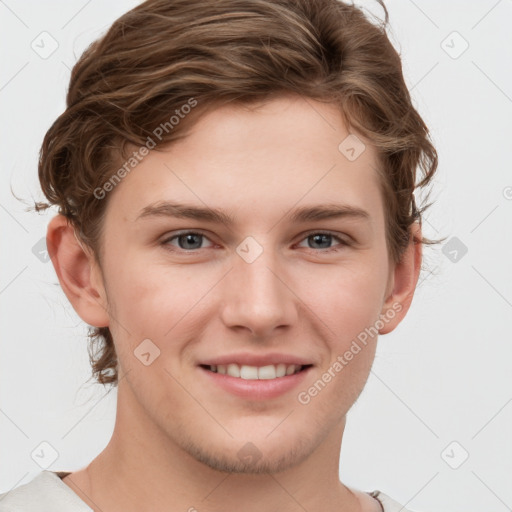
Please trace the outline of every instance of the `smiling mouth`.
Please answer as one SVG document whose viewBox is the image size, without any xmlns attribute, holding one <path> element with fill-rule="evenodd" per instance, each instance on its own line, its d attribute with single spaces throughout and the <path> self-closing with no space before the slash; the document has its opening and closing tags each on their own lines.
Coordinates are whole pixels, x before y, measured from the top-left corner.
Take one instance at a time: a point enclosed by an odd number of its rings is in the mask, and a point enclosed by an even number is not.
<svg viewBox="0 0 512 512">
<path fill-rule="evenodd" d="M 226 365 L 199 365 L 203 368 L 212 372 L 246 380 L 270 380 L 285 377 L 299 373 L 312 366 L 311 364 L 306 365 L 284 364 L 268 365 L 259 367 L 246 365 L 239 365 L 235 363 L 231 363 Z"/>
</svg>

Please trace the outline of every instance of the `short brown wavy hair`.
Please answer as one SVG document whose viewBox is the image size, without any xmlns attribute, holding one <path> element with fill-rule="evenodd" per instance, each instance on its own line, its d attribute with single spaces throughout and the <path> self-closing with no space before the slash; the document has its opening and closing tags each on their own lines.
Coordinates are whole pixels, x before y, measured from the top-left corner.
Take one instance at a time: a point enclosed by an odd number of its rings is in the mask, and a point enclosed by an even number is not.
<svg viewBox="0 0 512 512">
<path fill-rule="evenodd" d="M 55 205 L 74 227 L 78 237 L 92 249 L 101 269 L 101 233 L 108 198 L 100 201 L 94 191 L 103 187 L 126 156 L 128 147 L 145 145 L 156 127 L 169 121 L 170 116 L 193 98 L 199 106 L 161 137 L 165 145 L 186 135 L 186 129 L 205 111 L 229 103 L 246 104 L 264 101 L 280 94 L 292 94 L 338 105 L 345 125 L 366 137 L 377 149 L 382 169 L 378 169 L 386 211 L 386 236 L 390 258 L 397 263 L 410 241 L 412 223 L 420 220 L 424 210 L 416 207 L 413 193 L 416 187 L 427 187 L 436 171 L 438 158 L 425 123 L 413 106 L 403 76 L 400 56 L 387 37 L 388 13 L 382 0 L 378 0 L 386 19 L 373 24 L 356 6 L 334 0 L 148 0 L 117 19 L 107 33 L 88 47 L 73 68 L 67 96 L 67 108 L 50 127 L 42 143 L 38 170 L 41 187 L 49 203 L 36 202 L 36 211 Z M 107 327 L 91 327 L 89 353 L 93 375 L 99 383 L 118 385 L 117 358 L 111 333 Z M 437 242 L 423 238 L 414 243 L 432 244 Z M 422 172 L 417 181 L 417 168 Z"/>
</svg>

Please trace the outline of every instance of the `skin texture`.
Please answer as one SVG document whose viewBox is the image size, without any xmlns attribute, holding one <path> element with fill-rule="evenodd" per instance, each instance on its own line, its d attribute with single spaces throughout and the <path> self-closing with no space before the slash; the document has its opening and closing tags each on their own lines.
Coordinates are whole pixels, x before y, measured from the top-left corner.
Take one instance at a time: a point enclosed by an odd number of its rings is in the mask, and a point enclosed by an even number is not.
<svg viewBox="0 0 512 512">
<path fill-rule="evenodd" d="M 399 266 L 389 261 L 386 245 L 383 203 L 375 170 L 379 162 L 370 143 L 358 158 L 350 162 L 337 148 L 349 134 L 335 106 L 295 96 L 281 96 L 257 107 L 221 107 L 201 117 L 185 139 L 150 153 L 109 195 L 103 235 L 102 273 L 87 247 L 81 247 L 63 216 L 54 217 L 48 227 L 47 241 L 61 286 L 80 317 L 90 325 L 111 327 L 119 360 L 118 411 L 113 436 L 106 448 L 90 465 L 65 477 L 64 482 L 95 510 L 115 512 L 179 510 L 244 511 L 278 510 L 282 512 L 301 511 L 381 510 L 376 500 L 361 492 L 347 487 L 339 481 L 339 458 L 346 414 L 365 386 L 373 361 L 378 336 L 369 339 L 367 345 L 307 404 L 301 404 L 296 397 L 320 378 L 361 332 L 395 307 L 394 315 L 379 330 L 380 335 L 391 331 L 401 322 L 410 305 L 421 266 L 421 244 L 410 244 Z M 212 384 L 198 364 L 206 359 L 236 352 L 294 354 L 314 364 L 299 387 L 275 398 L 260 401 L 239 398 Z M 136 218 L 146 205 L 164 200 L 223 209 L 236 220 L 232 226 L 199 220 L 158 217 Z M 370 220 L 343 218 L 294 223 L 287 220 L 295 208 L 328 203 L 349 204 L 367 210 Z M 147 367 L 133 353 L 144 339 L 151 339 L 161 354 Z M 250 264 L 235 250 L 250 235 L 264 251 Z M 250 463 L 237 454 L 250 441 L 260 457 Z M 199 230 L 206 236 L 189 240 L 170 237 L 183 230 Z M 345 246 L 333 236 L 325 242 L 310 235 L 328 230 L 350 244 Z M 412 230 L 420 237 L 419 225 Z"/>
</svg>

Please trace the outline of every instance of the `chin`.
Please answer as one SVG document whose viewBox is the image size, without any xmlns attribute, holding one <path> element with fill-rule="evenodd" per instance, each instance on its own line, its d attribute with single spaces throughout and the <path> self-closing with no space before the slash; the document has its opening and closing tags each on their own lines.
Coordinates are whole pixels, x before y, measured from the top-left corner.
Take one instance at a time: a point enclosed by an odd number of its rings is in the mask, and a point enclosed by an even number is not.
<svg viewBox="0 0 512 512">
<path fill-rule="evenodd" d="M 274 443 L 266 443 L 267 446 L 260 446 L 249 441 L 242 443 L 233 440 L 230 444 L 235 445 L 230 451 L 225 449 L 213 450 L 211 446 L 189 442 L 182 448 L 196 460 L 217 471 L 230 473 L 249 474 L 255 475 L 260 474 L 278 473 L 290 469 L 304 461 L 312 452 L 314 448 L 311 443 L 306 444 L 302 441 L 285 446 L 281 443 L 279 450 L 275 449 Z"/>
</svg>

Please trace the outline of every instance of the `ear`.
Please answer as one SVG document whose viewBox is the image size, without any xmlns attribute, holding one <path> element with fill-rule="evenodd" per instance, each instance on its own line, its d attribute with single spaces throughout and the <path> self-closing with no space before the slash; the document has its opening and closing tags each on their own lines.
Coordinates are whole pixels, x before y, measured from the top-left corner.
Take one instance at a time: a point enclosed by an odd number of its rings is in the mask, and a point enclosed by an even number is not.
<svg viewBox="0 0 512 512">
<path fill-rule="evenodd" d="M 387 320 L 383 328 L 379 329 L 379 334 L 386 334 L 394 330 L 403 319 L 408 311 L 411 304 L 418 280 L 422 261 L 421 225 L 416 222 L 411 226 L 411 240 L 400 261 L 390 273 L 387 290 L 387 296 L 382 309 L 382 314 Z"/>
<path fill-rule="evenodd" d="M 107 300 L 101 272 L 90 249 L 86 251 L 76 237 L 74 229 L 65 216 L 59 214 L 49 222 L 46 239 L 48 252 L 63 290 L 74 309 L 84 322 L 94 327 L 105 327 L 109 325 L 109 317 L 107 311 Z"/>
</svg>

